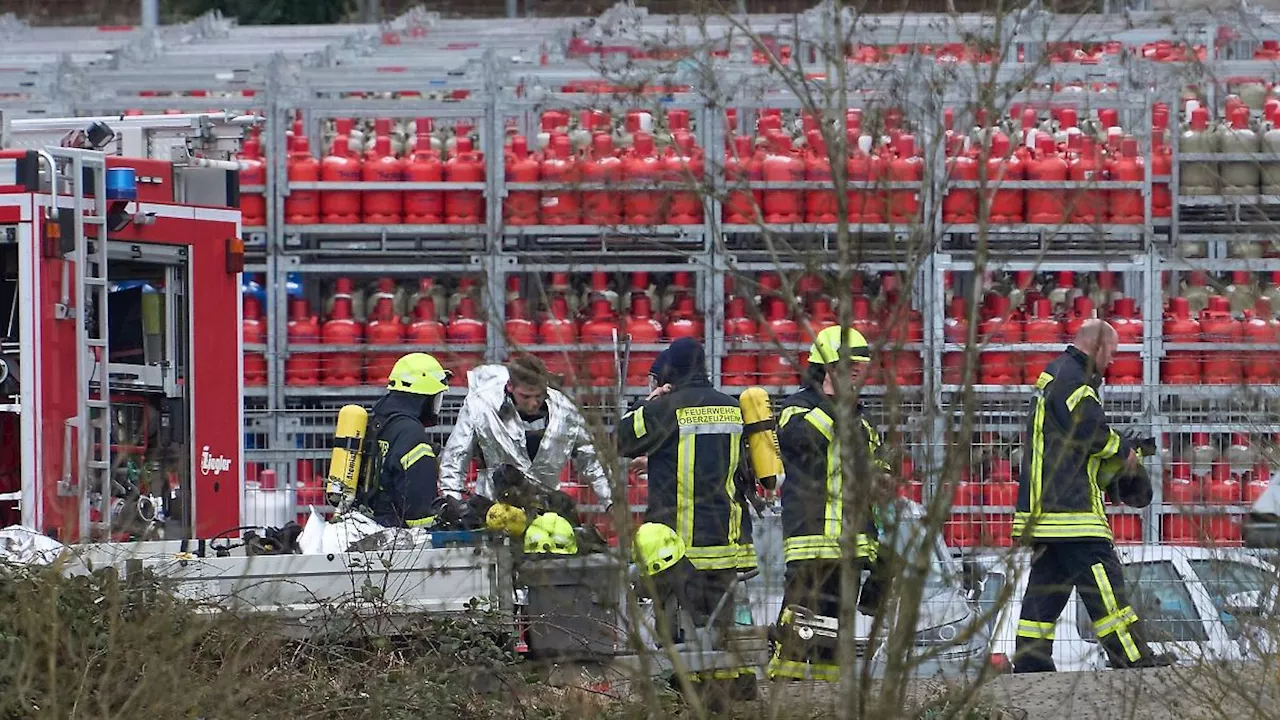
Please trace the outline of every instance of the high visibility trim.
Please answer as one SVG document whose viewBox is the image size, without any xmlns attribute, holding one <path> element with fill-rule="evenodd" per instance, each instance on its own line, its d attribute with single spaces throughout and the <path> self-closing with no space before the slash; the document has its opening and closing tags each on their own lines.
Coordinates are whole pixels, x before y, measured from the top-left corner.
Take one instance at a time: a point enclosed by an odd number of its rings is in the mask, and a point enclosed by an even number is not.
<svg viewBox="0 0 1280 720">
<path fill-rule="evenodd" d="M 770 660 L 766 672 L 770 679 L 783 678 L 802 680 L 814 680 L 830 682 L 836 682 L 839 678 L 839 667 L 831 664 L 811 663 L 783 660 L 775 656 Z"/>
<path fill-rule="evenodd" d="M 1044 436 L 1043 426 L 1045 415 L 1045 397 L 1037 397 L 1033 423 L 1031 449 L 1032 455 L 1030 473 L 1030 491 L 1029 508 L 1032 513 L 1038 513 L 1041 508 L 1043 488 Z M 1046 375 L 1042 374 L 1042 378 Z"/>
<path fill-rule="evenodd" d="M 434 516 L 430 517 L 406 521 L 406 526 L 410 528 L 428 527 L 434 524 L 435 518 Z"/>
<path fill-rule="evenodd" d="M 1053 640 L 1055 635 L 1056 622 L 1043 622 L 1023 619 L 1019 619 L 1015 636 L 1039 640 Z"/>
<path fill-rule="evenodd" d="M 420 443 L 400 458 L 400 465 L 403 470 L 407 470 L 414 464 L 425 457 L 435 457 L 434 452 L 428 443 Z"/>
<path fill-rule="evenodd" d="M 730 453 L 728 470 L 725 480 L 725 491 L 729 500 L 728 544 L 736 545 L 741 538 L 742 508 L 735 498 L 736 492 L 736 476 L 740 459 L 742 440 L 741 431 L 730 434 L 729 443 Z"/>
<path fill-rule="evenodd" d="M 737 569 L 753 569 L 757 567 L 758 562 L 755 550 L 753 544 L 737 545 Z"/>
<path fill-rule="evenodd" d="M 729 434 L 741 434 L 743 431 L 743 425 L 739 423 L 703 423 L 699 424 L 687 424 L 679 426 L 679 435 L 685 435 Z"/>
<path fill-rule="evenodd" d="M 643 406 L 631 412 L 633 428 L 633 433 L 637 439 L 643 438 L 647 434 L 647 430 L 643 412 Z"/>
<path fill-rule="evenodd" d="M 804 535 L 784 539 L 784 562 L 819 559 L 839 559 L 841 555 L 839 536 Z M 858 532 L 855 542 L 855 555 L 859 558 L 864 557 L 874 559 L 878 553 L 878 543 L 866 534 Z"/>
<path fill-rule="evenodd" d="M 695 495 L 694 484 L 694 464 L 696 445 L 696 438 L 692 435 L 680 436 L 677 455 L 677 531 L 687 547 L 693 545 Z"/>
<path fill-rule="evenodd" d="M 1100 398 L 1094 389 L 1090 385 L 1086 384 L 1076 389 L 1066 400 L 1065 403 L 1069 411 L 1074 412 L 1079 403 L 1087 398 L 1091 398 L 1101 404 Z"/>
<path fill-rule="evenodd" d="M 824 514 L 824 534 L 829 537 L 837 538 L 841 535 L 842 521 L 842 514 L 843 474 L 838 442 L 830 441 L 827 447 L 826 469 L 827 475 L 826 504 Z"/>
<path fill-rule="evenodd" d="M 779 428 L 785 426 L 788 421 L 795 416 L 804 414 L 809 411 L 806 408 L 794 406 L 790 406 L 783 409 L 779 417 L 778 424 Z"/>
<path fill-rule="evenodd" d="M 1036 384 L 1036 389 L 1043 390 L 1051 382 L 1054 380 L 1054 376 L 1046 372 L 1042 372 L 1038 377 Z"/>
<path fill-rule="evenodd" d="M 1090 567 L 1108 615 L 1094 625 L 1099 638 L 1115 632 L 1129 661 L 1134 663 L 1140 659 L 1141 655 L 1128 629 L 1138 618 L 1130 606 L 1120 609 L 1110 580 L 1102 563 L 1095 563 Z M 1099 628 L 1101 624 L 1106 632 Z"/>
<path fill-rule="evenodd" d="M 691 547 L 686 549 L 686 556 L 694 567 L 699 570 L 719 570 L 736 569 L 739 565 L 739 547 L 735 545 Z"/>
<path fill-rule="evenodd" d="M 807 421 L 815 427 L 831 443 L 834 437 L 834 421 L 825 411 L 820 408 L 814 408 L 805 416 Z"/>
<path fill-rule="evenodd" d="M 1112 531 L 1104 515 L 1100 517 L 1094 513 L 1032 513 L 1019 511 L 1015 513 L 1011 534 L 1013 538 L 1026 537 L 1037 539 L 1061 539 L 1094 538 L 1112 539 Z"/>
<path fill-rule="evenodd" d="M 675 414 L 678 426 L 729 424 L 741 425 L 743 421 L 740 406 L 694 406 L 677 409 Z"/>
</svg>

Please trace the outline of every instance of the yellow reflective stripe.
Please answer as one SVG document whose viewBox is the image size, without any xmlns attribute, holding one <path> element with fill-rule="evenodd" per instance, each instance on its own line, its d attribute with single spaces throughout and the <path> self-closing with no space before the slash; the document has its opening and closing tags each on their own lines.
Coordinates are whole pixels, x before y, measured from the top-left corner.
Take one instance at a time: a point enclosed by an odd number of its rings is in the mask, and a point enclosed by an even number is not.
<svg viewBox="0 0 1280 720">
<path fill-rule="evenodd" d="M 782 660 L 776 656 L 770 660 L 766 671 L 769 678 L 786 678 L 800 680 L 812 680 L 834 682 L 839 680 L 839 669 L 837 665 Z"/>
<path fill-rule="evenodd" d="M 741 537 L 742 509 L 736 498 L 736 475 L 740 459 L 742 437 L 740 433 L 732 433 L 729 438 L 730 450 L 729 465 L 724 487 L 729 500 L 729 512 L 728 541 L 730 545 L 736 545 Z"/>
<path fill-rule="evenodd" d="M 431 526 L 435 520 L 435 516 L 430 517 L 406 521 L 406 526 L 410 528 L 423 527 Z"/>
<path fill-rule="evenodd" d="M 1037 398 L 1032 431 L 1032 459 L 1030 471 L 1030 487 L 1029 512 L 1037 513 L 1041 510 L 1042 493 L 1044 450 L 1044 435 L 1043 426 L 1045 418 L 1045 398 L 1042 396 Z"/>
<path fill-rule="evenodd" d="M 1132 624 L 1137 621 L 1136 612 L 1130 607 L 1126 607 L 1104 617 L 1093 624 L 1096 634 L 1100 637 L 1104 637 Z"/>
<path fill-rule="evenodd" d="M 1011 536 L 1050 539 L 1091 538 L 1112 539 L 1112 531 L 1105 517 L 1092 513 L 1047 513 L 1035 514 L 1022 511 L 1015 512 Z"/>
<path fill-rule="evenodd" d="M 637 439 L 644 437 L 647 433 L 647 430 L 643 413 L 643 407 L 633 411 L 632 415 L 633 433 Z"/>
<path fill-rule="evenodd" d="M 805 414 L 808 410 L 806 408 L 794 406 L 783 408 L 779 420 L 779 427 L 784 427 L 789 420 L 797 415 Z"/>
<path fill-rule="evenodd" d="M 806 415 L 806 420 L 821 432 L 828 441 L 832 441 L 834 434 L 834 421 L 825 411 L 819 408 L 815 408 Z"/>
<path fill-rule="evenodd" d="M 425 457 L 436 457 L 431 447 L 425 443 L 420 443 L 400 458 L 400 464 L 402 469 L 407 470 L 418 461 Z"/>
<path fill-rule="evenodd" d="M 1137 620 L 1136 613 L 1132 613 L 1131 607 L 1124 608 L 1134 617 L 1132 621 L 1127 620 L 1128 615 L 1119 608 L 1112 586 L 1102 563 L 1095 563 L 1091 568 L 1093 574 L 1105 608 L 1109 614 L 1100 623 L 1115 622 L 1115 628 L 1108 628 L 1107 634 L 1115 632 L 1130 662 L 1137 662 L 1141 656 L 1131 635 L 1128 630 L 1129 625 Z M 1103 634 L 1099 629 L 1098 636 L 1103 638 Z"/>
<path fill-rule="evenodd" d="M 827 494 L 825 512 L 824 534 L 831 537 L 840 537 L 842 525 L 842 495 L 843 487 L 842 466 L 838 442 L 830 441 L 828 445 L 826 462 L 827 480 Z"/>
<path fill-rule="evenodd" d="M 695 500 L 694 491 L 694 460 L 696 435 L 685 435 L 680 437 L 677 458 L 677 529 L 687 548 L 693 545 L 694 507 Z"/>
<path fill-rule="evenodd" d="M 1020 618 L 1016 632 L 1016 636 L 1021 637 L 1042 640 L 1054 640 L 1056 622 L 1043 622 L 1021 619 Z"/>
<path fill-rule="evenodd" d="M 1094 458 L 1105 459 L 1112 457 L 1118 452 L 1120 444 L 1120 435 L 1113 428 L 1110 432 L 1107 444 L 1105 445 L 1103 449 L 1093 455 Z"/>
<path fill-rule="evenodd" d="M 739 567 L 739 547 L 735 545 L 692 547 L 686 549 L 686 556 L 694 567 L 699 570 L 718 570 L 735 569 Z"/>
<path fill-rule="evenodd" d="M 752 569 L 757 567 L 757 557 L 753 544 L 737 545 L 737 563 L 736 567 L 739 569 Z"/>
<path fill-rule="evenodd" d="M 1046 372 L 1042 372 L 1039 376 L 1036 383 L 1036 389 L 1043 390 L 1051 382 L 1054 380 L 1054 376 Z"/>
<path fill-rule="evenodd" d="M 800 560 L 825 559 L 840 559 L 841 553 L 838 536 L 830 537 L 826 536 L 808 535 L 784 539 L 784 561 L 789 562 Z M 878 543 L 862 532 L 856 536 L 855 556 L 874 559 L 878 554 Z"/>
<path fill-rule="evenodd" d="M 1089 385 L 1085 384 L 1076 389 L 1066 400 L 1066 405 L 1069 411 L 1074 412 L 1079 403 L 1086 398 L 1091 398 L 1100 403 L 1100 399 L 1095 390 Z"/>
</svg>

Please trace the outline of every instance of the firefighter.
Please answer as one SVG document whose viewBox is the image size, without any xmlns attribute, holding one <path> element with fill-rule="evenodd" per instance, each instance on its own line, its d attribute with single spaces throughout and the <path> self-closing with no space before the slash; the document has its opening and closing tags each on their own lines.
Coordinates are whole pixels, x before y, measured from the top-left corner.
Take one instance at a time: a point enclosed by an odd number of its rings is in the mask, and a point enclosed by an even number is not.
<svg viewBox="0 0 1280 720">
<path fill-rule="evenodd" d="M 767 670 L 771 678 L 835 680 L 838 676 L 833 643 L 799 650 L 787 646 L 778 638 L 794 614 L 787 607 L 796 605 L 819 615 L 836 618 L 839 612 L 844 481 L 835 405 L 835 373 L 841 345 L 840 327 L 822 329 L 811 346 L 805 388 L 785 400 L 779 414 L 778 440 L 786 478 L 780 488 L 786 569 L 783 607 L 775 637 L 775 652 Z M 879 552 L 877 514 L 874 504 L 868 498 L 865 523 L 856 536 L 855 560 L 859 571 L 872 566 Z M 870 347 L 862 334 L 850 328 L 844 334 L 844 349 L 849 360 L 850 382 L 855 394 L 871 364 Z M 858 442 L 866 442 L 870 464 L 866 471 L 879 476 L 890 468 L 880 457 L 880 438 L 872 426 L 862 415 L 860 402 L 852 410 Z M 876 573 L 860 595 L 860 610 L 874 611 L 869 604 L 879 595 Z"/>
<path fill-rule="evenodd" d="M 1097 319 L 1084 322 L 1070 346 L 1040 374 L 1029 409 L 1028 444 L 1020 471 L 1019 492 L 1012 536 L 1033 549 L 1031 570 L 1016 633 L 1015 672 L 1055 671 L 1052 655 L 1054 626 L 1075 587 L 1094 623 L 1094 629 L 1113 667 L 1146 667 L 1172 664 L 1171 656 L 1153 654 L 1144 639 L 1142 624 L 1127 601 L 1120 564 L 1112 543 L 1112 534 L 1104 508 L 1098 469 L 1105 461 L 1123 458 L 1126 470 L 1132 471 L 1140 460 L 1130 441 L 1108 425 L 1099 395 L 1102 376 L 1112 359 L 1120 339 L 1112 325 Z"/>
<path fill-rule="evenodd" d="M 713 387 L 707 374 L 705 352 L 698 341 L 686 337 L 673 342 L 654 362 L 654 390 L 620 419 L 617 432 L 620 455 L 633 458 L 647 455 L 648 497 L 646 523 L 667 526 L 679 538 L 692 571 L 664 577 L 678 578 L 681 585 L 674 593 L 696 627 L 721 630 L 733 624 L 732 603 L 726 603 L 718 616 L 711 617 L 722 597 L 731 592 L 738 571 L 756 568 L 756 557 L 751 538 L 749 507 L 742 496 L 743 422 L 738 402 Z M 751 693 L 752 680 L 736 681 L 746 668 L 722 668 L 691 679 L 733 681 L 734 693 Z"/>
<path fill-rule="evenodd" d="M 753 569 L 757 563 L 751 539 L 749 509 L 741 498 L 739 469 L 743 460 L 743 425 L 739 405 L 729 396 L 714 389 L 707 375 L 705 353 L 699 342 L 686 338 L 674 341 L 656 362 L 655 390 L 622 417 L 618 427 L 619 453 L 625 457 L 648 456 L 648 522 L 661 523 L 675 530 L 686 546 L 686 556 L 697 572 L 692 574 L 689 611 L 698 627 L 702 627 L 722 595 L 731 586 L 737 571 Z"/>
<path fill-rule="evenodd" d="M 432 506 L 437 497 L 439 474 L 436 455 L 428 440 L 426 428 L 436 425 L 450 375 L 432 355 L 413 352 L 400 358 L 390 372 L 386 395 L 374 405 L 365 442 L 370 449 L 367 476 L 373 481 L 365 483 L 361 503 L 369 507 L 377 523 L 392 527 L 418 527 L 430 524 L 435 514 Z"/>
<path fill-rule="evenodd" d="M 468 462 L 478 448 L 483 462 L 476 484 L 476 495 L 495 500 L 495 472 L 506 465 L 543 494 L 557 494 L 561 475 L 570 459 L 578 472 L 592 487 L 600 503 L 608 508 L 612 502 L 611 486 L 599 459 L 584 419 L 572 401 L 551 385 L 553 379 L 541 359 L 521 353 L 504 365 L 482 366 L 471 371 L 469 392 L 441 458 L 441 486 L 445 496 L 461 499 Z"/>
</svg>

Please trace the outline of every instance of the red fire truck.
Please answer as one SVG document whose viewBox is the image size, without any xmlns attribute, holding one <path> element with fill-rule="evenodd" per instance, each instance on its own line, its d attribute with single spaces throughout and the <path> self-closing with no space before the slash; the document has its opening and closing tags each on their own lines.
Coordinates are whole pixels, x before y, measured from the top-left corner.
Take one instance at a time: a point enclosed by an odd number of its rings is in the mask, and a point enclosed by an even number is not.
<svg viewBox="0 0 1280 720">
<path fill-rule="evenodd" d="M 0 149 L 0 456 L 0 526 L 20 523 L 62 540 L 208 537 L 239 525 L 242 489 L 242 415 L 240 278 L 243 262 L 235 153 L 251 117 L 203 114 L 3 121 Z"/>
</svg>

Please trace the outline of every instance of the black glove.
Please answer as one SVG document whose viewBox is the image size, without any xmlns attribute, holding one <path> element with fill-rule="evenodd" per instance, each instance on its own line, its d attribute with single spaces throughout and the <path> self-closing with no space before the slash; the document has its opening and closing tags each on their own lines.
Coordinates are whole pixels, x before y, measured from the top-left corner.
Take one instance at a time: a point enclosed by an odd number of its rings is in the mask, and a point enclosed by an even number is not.
<svg viewBox="0 0 1280 720">
<path fill-rule="evenodd" d="M 1136 428 L 1126 428 L 1120 431 L 1120 435 L 1129 442 L 1130 446 L 1139 453 L 1142 457 L 1150 457 L 1155 456 L 1158 452 L 1158 446 L 1154 438 L 1142 435 Z"/>
</svg>

